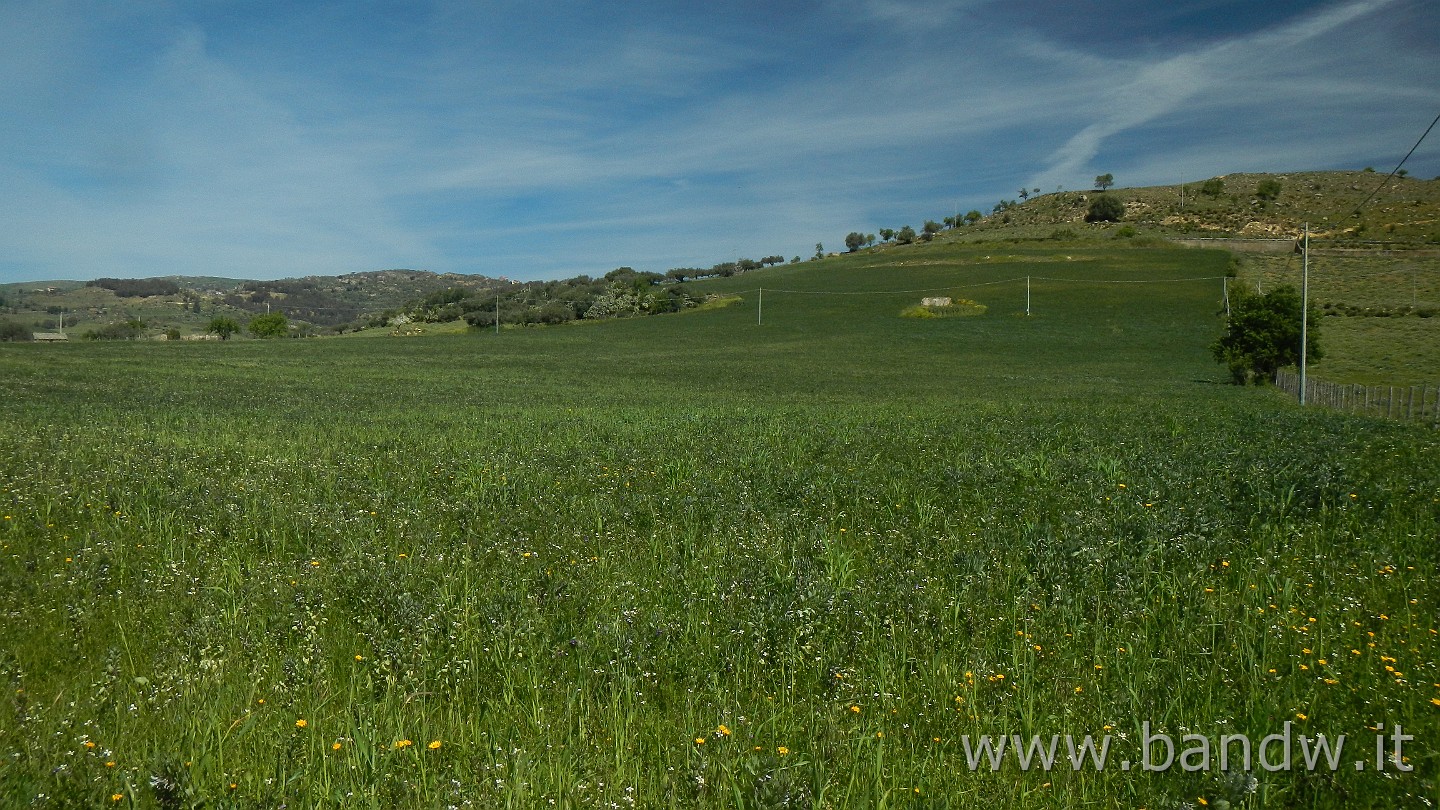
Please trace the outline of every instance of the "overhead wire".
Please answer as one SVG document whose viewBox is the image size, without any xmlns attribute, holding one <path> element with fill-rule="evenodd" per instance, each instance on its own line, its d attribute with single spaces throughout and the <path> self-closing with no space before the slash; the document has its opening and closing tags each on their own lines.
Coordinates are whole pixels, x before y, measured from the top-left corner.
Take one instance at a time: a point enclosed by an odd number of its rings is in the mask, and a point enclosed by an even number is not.
<svg viewBox="0 0 1440 810">
<path fill-rule="evenodd" d="M 1440 113 L 1436 117 L 1410 150 L 1401 160 L 1392 171 L 1370 195 L 1354 209 L 1354 215 L 1359 216 L 1362 210 L 1398 173 L 1405 163 L 1416 150 L 1440 120 Z"/>
</svg>

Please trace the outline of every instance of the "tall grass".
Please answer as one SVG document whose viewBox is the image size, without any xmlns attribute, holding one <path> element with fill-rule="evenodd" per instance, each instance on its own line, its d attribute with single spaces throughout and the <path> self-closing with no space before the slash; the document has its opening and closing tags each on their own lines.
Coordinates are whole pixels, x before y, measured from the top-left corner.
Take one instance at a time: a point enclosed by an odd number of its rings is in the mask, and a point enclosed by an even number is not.
<svg viewBox="0 0 1440 810">
<path fill-rule="evenodd" d="M 920 321 L 898 317 L 909 299 L 766 294 L 763 326 L 746 306 L 598 326 L 386 341 L 4 348 L 0 360 L 9 393 L 0 461 L 0 803 L 9 806 L 699 807 L 1180 806 L 1415 806 L 1435 799 L 1440 701 L 1435 579 L 1440 456 L 1433 432 L 1296 409 L 1270 394 L 1212 384 L 1223 375 L 1205 356 L 1218 291 L 1185 285 L 1143 290 L 1054 283 L 1032 319 L 1015 318 L 1017 289 L 996 289 L 984 317 Z M 1142 723 L 1174 735 L 1272 734 L 1289 721 L 1306 734 L 1351 734 L 1356 752 L 1337 773 L 1103 770 L 969 770 L 962 740 L 981 734 L 1115 734 L 1116 755 L 1139 761 Z M 1039 253 L 1005 268 L 956 250 L 940 266 L 822 262 L 772 275 L 777 289 L 907 289 L 1029 274 L 1060 277 L 1059 259 Z M 1095 253 L 1083 272 L 1205 274 L 1224 258 L 1198 252 Z M 1353 770 L 1380 725 L 1407 729 L 1410 773 Z M 756 275 L 715 286 L 745 290 Z"/>
</svg>

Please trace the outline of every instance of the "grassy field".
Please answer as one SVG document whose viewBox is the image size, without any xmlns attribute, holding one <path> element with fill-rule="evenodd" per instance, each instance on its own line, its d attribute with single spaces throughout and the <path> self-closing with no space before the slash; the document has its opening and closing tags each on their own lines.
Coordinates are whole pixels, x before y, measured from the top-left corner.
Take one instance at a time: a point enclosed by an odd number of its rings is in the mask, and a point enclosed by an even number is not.
<svg viewBox="0 0 1440 810">
<path fill-rule="evenodd" d="M 1371 385 L 1440 385 L 1440 257 L 1397 255 L 1378 256 L 1317 255 L 1310 259 L 1311 304 L 1321 315 L 1321 340 L 1327 356 L 1311 369 L 1316 376 L 1331 382 Z M 1238 283 L 1251 290 L 1266 290 L 1283 283 L 1301 288 L 1303 262 L 1299 255 L 1251 255 L 1241 261 Z"/>
<path fill-rule="evenodd" d="M 1440 800 L 1440 622 L 1437 612 L 1440 441 L 1432 430 L 1298 408 L 1272 390 L 1229 387 L 1206 347 L 1216 337 L 1225 254 L 1191 250 L 932 246 L 796 265 L 698 285 L 742 298 L 732 306 L 602 324 L 395 339 L 0 346 L 0 683 L 0 805 L 54 807 L 975 807 L 1421 807 Z M 968 766 L 981 735 L 1111 735 L 1108 767 L 1072 769 L 1062 741 L 1054 769 Z M 1291 733 L 1295 765 L 1283 771 L 1179 758 L 1202 738 Z M 899 313 L 934 294 L 974 299 L 988 308 L 981 316 L 915 320 Z M 1338 769 L 1302 767 L 1300 737 L 1349 735 Z M 1399 726 L 1409 735 L 1402 761 L 1376 761 L 1375 737 Z M 1176 741 L 1172 767 L 1147 771 L 1165 752 L 1142 741 L 1147 729 Z"/>
</svg>

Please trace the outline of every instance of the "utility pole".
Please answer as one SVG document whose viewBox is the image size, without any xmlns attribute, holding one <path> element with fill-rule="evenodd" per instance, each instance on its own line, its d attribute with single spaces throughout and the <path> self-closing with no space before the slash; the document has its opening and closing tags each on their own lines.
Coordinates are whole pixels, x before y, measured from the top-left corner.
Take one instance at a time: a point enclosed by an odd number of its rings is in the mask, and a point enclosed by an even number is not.
<svg viewBox="0 0 1440 810">
<path fill-rule="evenodd" d="M 1031 302 L 1030 277 L 1026 276 L 1026 300 L 1025 313 L 1027 317 L 1031 315 Z"/>
<path fill-rule="evenodd" d="M 1300 378 L 1299 405 L 1306 405 L 1307 344 L 1308 340 L 1308 222 L 1304 224 L 1302 268 L 1302 316 L 1299 372 Z"/>
<path fill-rule="evenodd" d="M 757 305 L 757 326 L 763 324 L 763 285 L 759 289 Z"/>
</svg>

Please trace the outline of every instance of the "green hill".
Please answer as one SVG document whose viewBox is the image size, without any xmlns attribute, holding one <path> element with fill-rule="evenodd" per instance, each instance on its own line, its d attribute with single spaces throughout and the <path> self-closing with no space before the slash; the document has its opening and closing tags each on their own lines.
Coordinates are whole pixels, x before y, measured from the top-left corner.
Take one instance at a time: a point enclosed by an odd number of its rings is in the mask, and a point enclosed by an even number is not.
<svg viewBox="0 0 1440 810">
<path fill-rule="evenodd" d="M 1440 245 L 1435 225 L 1440 209 L 1440 183 L 1361 172 L 1314 172 L 1277 175 L 1236 175 L 1173 186 L 1043 194 L 1000 206 L 974 224 L 941 230 L 932 241 L 904 245 L 890 242 L 828 259 L 766 269 L 751 261 L 683 272 L 685 282 L 621 268 L 600 279 L 515 283 L 500 279 L 397 270 L 264 282 L 177 276 L 161 280 L 177 288 L 173 294 L 141 296 L 70 281 L 0 286 L 0 312 L 21 331 L 56 331 L 62 324 L 75 338 L 116 323 L 144 324 L 138 334 L 200 336 L 212 318 L 225 315 L 242 323 L 272 309 L 288 316 L 294 336 L 361 332 L 374 337 L 463 332 L 467 323 L 493 329 L 497 297 L 504 327 L 666 312 L 696 306 L 714 295 L 772 284 L 772 317 L 782 317 L 785 306 L 827 307 L 814 296 L 788 299 L 777 287 L 795 283 L 828 294 L 867 291 L 899 309 L 919 304 L 919 297 L 885 298 L 916 284 L 958 297 L 986 299 L 987 315 L 968 328 L 983 330 L 1000 315 L 1018 311 L 1015 284 L 965 293 L 967 280 L 1001 281 L 1000 276 L 1062 277 L 1079 267 L 1165 267 L 1174 239 L 1240 250 L 1232 268 L 1204 270 L 1210 276 L 1234 272 L 1244 287 L 1300 283 L 1300 261 L 1287 249 L 1305 221 L 1311 224 L 1313 304 L 1324 313 L 1327 357 L 1314 371 L 1332 381 L 1395 385 L 1434 384 L 1440 364 Z M 1085 223 L 1088 201 L 1102 193 L 1124 201 L 1125 217 L 1118 223 Z M 1048 280 L 1032 284 L 1042 316 Z M 1125 319 L 1115 316 L 1108 328 L 1125 331 Z M 826 328 L 844 330 L 849 324 L 836 322 Z"/>
<path fill-rule="evenodd" d="M 1118 196 L 1126 205 L 1124 222 L 1148 235 L 1168 237 L 1298 238 L 1305 222 L 1320 247 L 1371 247 L 1378 241 L 1393 249 L 1416 248 L 1440 249 L 1440 180 L 1421 180 L 1405 177 L 1389 179 L 1377 172 L 1329 172 L 1274 174 L 1234 174 L 1183 184 L 1137 188 L 1118 188 L 1105 191 L 1065 191 L 1039 195 L 988 216 L 974 230 L 962 229 L 971 239 L 1016 236 L 1043 237 L 1062 225 L 1084 233 L 1084 219 L 1090 199 L 1101 193 Z M 1266 182 L 1271 184 L 1272 198 L 1258 193 Z"/>
</svg>

